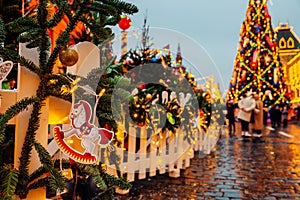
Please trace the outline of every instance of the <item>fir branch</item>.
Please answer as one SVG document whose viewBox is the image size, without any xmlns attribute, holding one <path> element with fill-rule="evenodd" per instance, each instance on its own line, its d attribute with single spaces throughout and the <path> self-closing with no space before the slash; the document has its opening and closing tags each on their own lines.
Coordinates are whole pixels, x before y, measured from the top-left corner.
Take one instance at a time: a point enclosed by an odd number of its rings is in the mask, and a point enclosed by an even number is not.
<svg viewBox="0 0 300 200">
<path fill-rule="evenodd" d="M 47 182 L 47 177 L 39 179 L 38 180 L 30 184 L 27 189 L 28 191 L 31 190 L 47 186 L 48 180 Z"/>
<path fill-rule="evenodd" d="M 23 175 L 19 177 L 19 179 L 17 187 L 16 194 L 20 195 L 21 197 L 25 196 L 26 198 L 28 191 L 23 189 L 26 188 L 28 183 L 29 177 L 28 169 L 31 158 L 31 154 L 35 139 L 35 135 L 37 130 L 38 130 L 40 122 L 41 109 L 43 104 L 41 100 L 33 104 L 33 108 L 30 119 L 29 120 L 28 127 L 22 148 L 21 155 L 19 158 L 20 162 L 19 171 Z"/>
<path fill-rule="evenodd" d="M 15 169 L 8 165 L 4 165 L 4 166 L 0 168 L 0 176 L 2 181 L 0 188 L 0 198 L 3 199 L 11 199 L 15 192 L 19 174 L 19 172 Z"/>
<path fill-rule="evenodd" d="M 127 3 L 123 1 L 117 0 L 98 0 L 100 1 L 104 4 L 113 5 L 111 6 L 117 7 L 115 8 L 119 11 L 117 12 L 120 13 L 133 14 L 138 12 L 138 10 L 137 6 L 133 5 L 134 4 Z"/>
<path fill-rule="evenodd" d="M 27 189 L 29 190 L 27 191 L 43 187 L 48 186 L 52 189 L 55 190 L 63 191 L 65 187 L 65 182 L 63 178 L 60 173 L 56 173 L 60 175 L 60 177 L 58 177 L 54 175 L 53 174 L 48 172 L 48 173 L 41 174 L 45 176 L 46 177 L 39 178 L 35 181 L 29 184 L 29 185 Z"/>
<path fill-rule="evenodd" d="M 37 39 L 38 38 L 39 38 L 40 31 L 39 28 L 34 28 L 30 30 L 27 30 L 29 31 L 23 33 L 19 35 L 17 39 L 19 43 L 20 42 L 23 43 L 32 42 L 32 41 Z"/>
<path fill-rule="evenodd" d="M 35 180 L 36 179 L 37 179 L 47 172 L 47 170 L 42 166 L 37 169 L 31 174 L 30 174 L 29 178 L 29 182 L 31 182 Z"/>
<path fill-rule="evenodd" d="M 107 37 L 109 37 L 107 33 L 107 29 L 105 28 L 100 24 L 93 21 L 88 20 L 86 17 L 81 16 L 79 19 L 79 20 L 85 24 L 87 28 L 91 31 L 92 34 L 93 32 L 93 37 L 97 37 L 98 39 L 102 39 L 103 42 Z"/>
<path fill-rule="evenodd" d="M 105 25 L 111 26 L 115 26 L 120 21 L 120 17 L 118 16 L 109 16 L 111 17 L 107 17 L 105 23 Z"/>
<path fill-rule="evenodd" d="M 65 183 L 61 173 L 57 172 L 58 171 L 54 168 L 54 164 L 50 155 L 46 149 L 39 143 L 38 142 L 34 142 L 34 146 L 36 150 L 38 153 L 40 161 L 42 164 L 43 168 L 45 168 L 45 171 L 49 172 L 48 182 L 50 187 L 55 190 L 58 189 L 63 190 L 65 186 Z"/>
<path fill-rule="evenodd" d="M 97 186 L 98 187 L 103 190 L 107 189 L 107 186 L 105 182 L 101 176 L 101 175 L 98 168 L 94 165 L 86 165 L 78 163 L 77 162 L 77 167 L 79 168 L 81 172 L 89 175 L 93 177 L 93 179 Z"/>
<path fill-rule="evenodd" d="M 52 64 L 50 68 L 50 66 L 47 65 L 47 62 L 48 52 L 50 48 L 50 44 L 48 39 L 47 30 L 47 26 L 46 24 L 48 12 L 47 11 L 47 0 L 40 0 L 40 3 L 37 10 L 37 18 L 38 24 L 40 28 L 40 35 L 41 39 L 39 43 L 39 51 L 40 49 L 39 56 L 39 63 L 41 71 L 45 74 L 51 72 L 53 67 L 54 63 L 50 63 Z"/>
<path fill-rule="evenodd" d="M 33 18 L 29 17 L 21 17 L 12 22 L 9 26 L 9 30 L 14 33 L 22 34 L 23 33 L 29 31 L 33 29 L 40 28 L 36 22 L 35 22 Z"/>
<path fill-rule="evenodd" d="M 58 25 L 63 18 L 66 11 L 69 7 L 67 2 L 65 1 L 59 1 L 60 3 L 58 5 L 58 10 L 54 15 L 46 24 L 48 28 L 52 28 Z"/>
<path fill-rule="evenodd" d="M 108 185 L 109 186 L 113 185 L 116 186 L 122 190 L 126 190 L 131 188 L 132 186 L 132 184 L 126 181 L 127 180 L 123 178 L 119 178 L 109 174 L 104 170 L 103 169 L 99 169 L 100 173 L 103 178 L 103 179 L 107 181 Z"/>
<path fill-rule="evenodd" d="M 35 97 L 30 97 L 32 98 L 26 98 L 21 100 L 7 109 L 5 113 L 0 116 L 0 145 L 3 143 L 4 139 L 6 125 L 8 122 L 8 121 L 27 108 L 27 106 L 33 104 L 39 100 L 39 99 Z"/>
<path fill-rule="evenodd" d="M 52 171 L 52 172 L 48 178 L 48 182 L 47 187 L 48 185 L 51 189 L 60 191 L 61 192 L 65 189 L 66 183 L 64 179 L 64 178 L 61 173 L 56 170 Z"/>
<path fill-rule="evenodd" d="M 111 113 L 104 113 L 102 112 L 98 114 L 98 111 L 97 113 L 97 117 L 103 119 L 103 121 L 114 121 L 114 118 Z"/>
<path fill-rule="evenodd" d="M 5 26 L 4 22 L 2 18 L 0 18 L 0 43 L 4 43 L 6 37 L 5 36 Z"/>
<path fill-rule="evenodd" d="M 35 141 L 34 144 L 34 146 L 38 154 L 40 161 L 45 169 L 47 170 L 45 171 L 51 171 L 53 169 L 54 165 L 51 157 L 47 150 L 39 143 Z"/>
<path fill-rule="evenodd" d="M 94 1 L 89 8 L 92 11 L 97 12 L 102 14 L 100 15 L 111 16 L 109 15 L 115 16 L 119 15 L 118 11 L 114 5 L 104 4 L 97 1 Z"/>
<path fill-rule="evenodd" d="M 66 28 L 61 35 L 57 38 L 55 47 L 49 58 L 46 69 L 45 70 L 47 71 L 44 71 L 50 73 L 52 70 L 59 53 L 59 52 L 62 48 L 63 47 L 67 45 L 70 40 L 70 33 L 74 28 L 79 19 L 79 18 L 82 14 L 84 10 L 84 8 L 82 7 L 80 7 L 73 16 L 70 20 L 70 21 Z"/>
<path fill-rule="evenodd" d="M 10 60 L 14 62 L 15 63 L 20 63 L 20 65 L 25 67 L 29 69 L 31 71 L 39 75 L 40 75 L 41 72 L 39 68 L 31 61 L 22 56 L 21 56 L 15 51 L 9 49 L 3 48 L 0 47 L 0 53 L 1 57 L 5 60 Z"/>
<path fill-rule="evenodd" d="M 37 38 L 31 41 L 26 44 L 26 48 L 30 49 L 34 48 L 38 48 L 42 41 L 42 38 L 40 37 Z"/>
</svg>

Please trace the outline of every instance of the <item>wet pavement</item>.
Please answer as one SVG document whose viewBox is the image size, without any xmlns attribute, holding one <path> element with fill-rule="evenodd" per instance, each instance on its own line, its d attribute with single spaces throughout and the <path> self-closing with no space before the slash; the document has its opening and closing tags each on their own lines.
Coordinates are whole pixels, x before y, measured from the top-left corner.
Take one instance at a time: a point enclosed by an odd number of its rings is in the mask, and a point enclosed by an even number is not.
<svg viewBox="0 0 300 200">
<path fill-rule="evenodd" d="M 195 153 L 195 157 L 191 161 L 191 167 L 181 171 L 181 176 L 178 178 L 172 178 L 167 175 L 160 175 L 137 181 L 133 183 L 133 187 L 127 195 L 115 195 L 115 199 L 125 200 L 132 199 L 153 199 L 157 200 L 168 199 L 217 199 L 221 200 L 236 199 L 263 199 L 267 200 L 278 199 L 300 199 L 300 124 L 288 124 L 288 128 L 272 131 L 267 127 L 264 131 L 264 136 L 258 140 L 243 140 L 240 135 L 233 137 L 228 136 L 227 131 L 223 133 L 213 151 L 208 155 L 204 155 L 200 152 Z"/>
</svg>

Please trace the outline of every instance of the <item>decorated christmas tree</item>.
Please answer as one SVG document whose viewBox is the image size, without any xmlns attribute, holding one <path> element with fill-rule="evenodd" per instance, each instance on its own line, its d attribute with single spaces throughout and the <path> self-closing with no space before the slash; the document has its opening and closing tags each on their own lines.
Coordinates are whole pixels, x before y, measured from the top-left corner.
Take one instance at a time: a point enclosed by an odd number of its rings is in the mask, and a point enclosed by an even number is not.
<svg viewBox="0 0 300 200">
<path fill-rule="evenodd" d="M 290 102 L 286 97 L 286 88 L 283 79 L 283 74 L 282 65 L 279 60 L 278 49 L 275 39 L 275 34 L 272 27 L 270 14 L 268 12 L 267 0 L 250 0 L 249 3 L 245 19 L 240 30 L 240 38 L 238 46 L 238 51 L 235 59 L 233 72 L 227 96 L 227 100 L 234 100 L 236 103 L 246 92 L 256 92 L 260 97 L 264 104 L 264 107 L 268 107 L 277 104 L 285 104 Z"/>
<path fill-rule="evenodd" d="M 58 56 L 64 66 L 70 66 L 74 62 L 75 54 L 71 54 L 71 61 L 67 52 L 69 43 L 75 41 L 71 36 L 74 29 L 80 22 L 89 28 L 91 39 L 97 43 L 103 41 L 105 37 L 110 37 L 112 34 L 108 26 L 117 24 L 120 19 L 120 14 L 132 14 L 137 12 L 137 8 L 133 5 L 118 0 L 112 1 L 93 1 L 87 0 L 79 1 L 63 1 L 65 0 L 56 1 L 40 0 L 38 5 L 36 14 L 32 17 L 21 17 L 9 24 L 10 30 L 19 33 L 18 42 L 25 43 L 27 48 L 38 48 L 38 65 L 22 56 L 16 51 L 9 49 L 4 46 L 0 46 L 0 55 L 4 61 L 12 61 L 19 64 L 39 77 L 39 83 L 35 95 L 20 100 L 14 105 L 7 109 L 6 112 L 0 115 L 0 146 L 5 142 L 5 132 L 8 121 L 32 104 L 32 110 L 25 135 L 18 167 L 11 166 L 1 162 L 0 167 L 1 174 L 0 185 L 0 199 L 10 199 L 16 197 L 25 199 L 30 191 L 39 188 L 43 188 L 46 186 L 54 190 L 63 190 L 65 186 L 65 182 L 61 172 L 55 166 L 46 148 L 40 144 L 36 137 L 40 127 L 40 121 L 43 106 L 48 97 L 53 96 L 71 101 L 71 93 L 61 93 L 61 86 L 71 84 L 60 74 L 54 74 L 53 69 L 57 64 Z M 84 177 L 91 177 L 97 189 L 97 198 L 105 194 L 109 199 L 115 185 L 122 189 L 126 189 L 130 187 L 128 183 L 122 179 L 109 175 L 98 165 L 85 165 L 77 163 L 69 163 Z M 66 16 L 68 19 L 68 23 L 65 28 L 60 27 L 61 33 L 55 38 L 55 42 L 49 43 L 53 38 L 49 34 L 53 28 L 57 26 Z M 32 152 L 35 148 L 42 166 L 33 172 L 29 172 L 29 165 L 31 164 Z M 0 18 L 0 43 L 5 43 L 5 25 Z M 92 199 L 84 193 L 80 193 L 74 187 L 73 199 L 77 196 Z M 100 24 L 94 24 L 95 17 L 100 20 Z M 75 181 L 75 186 L 78 180 L 78 177 L 76 172 Z M 56 12 L 52 13 L 51 8 L 55 8 Z"/>
</svg>

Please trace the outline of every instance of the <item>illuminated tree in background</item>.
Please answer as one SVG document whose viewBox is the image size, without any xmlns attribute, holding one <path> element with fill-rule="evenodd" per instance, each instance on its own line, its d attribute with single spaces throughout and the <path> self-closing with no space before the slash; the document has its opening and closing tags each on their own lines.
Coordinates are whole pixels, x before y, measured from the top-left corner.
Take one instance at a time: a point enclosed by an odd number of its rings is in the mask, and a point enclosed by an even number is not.
<svg viewBox="0 0 300 200">
<path fill-rule="evenodd" d="M 289 102 L 285 95 L 286 91 L 285 85 L 283 82 L 283 72 L 278 53 L 278 48 L 275 39 L 275 35 L 271 23 L 271 17 L 268 12 L 267 0 L 250 0 L 245 19 L 242 25 L 240 33 L 240 39 L 237 54 L 234 63 L 233 75 L 230 83 L 229 90 L 227 94 L 227 100 L 234 100 L 236 103 L 246 92 L 250 91 L 258 93 L 264 104 L 264 107 L 268 107 L 277 104 L 285 104 Z"/>
</svg>

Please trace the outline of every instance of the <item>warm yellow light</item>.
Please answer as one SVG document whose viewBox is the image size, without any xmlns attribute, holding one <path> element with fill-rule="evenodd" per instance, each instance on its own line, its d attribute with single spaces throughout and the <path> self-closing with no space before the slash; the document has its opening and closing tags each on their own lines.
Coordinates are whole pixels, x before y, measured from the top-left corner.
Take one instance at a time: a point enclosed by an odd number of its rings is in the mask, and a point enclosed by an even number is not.
<svg viewBox="0 0 300 200">
<path fill-rule="evenodd" d="M 100 97 L 105 93 L 106 89 L 102 89 L 98 95 Z"/>
<path fill-rule="evenodd" d="M 70 92 L 72 93 L 76 91 L 75 90 L 79 87 L 76 85 L 75 85 L 71 88 Z"/>
<path fill-rule="evenodd" d="M 74 85 L 76 85 L 81 79 L 80 78 L 76 78 L 72 83 Z"/>
</svg>

